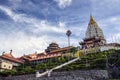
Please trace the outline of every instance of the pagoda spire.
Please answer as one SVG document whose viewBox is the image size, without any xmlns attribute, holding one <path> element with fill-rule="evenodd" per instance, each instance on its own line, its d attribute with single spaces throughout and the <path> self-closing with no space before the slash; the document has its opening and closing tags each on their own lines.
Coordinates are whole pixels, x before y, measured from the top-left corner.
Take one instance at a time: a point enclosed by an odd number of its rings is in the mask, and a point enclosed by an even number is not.
<svg viewBox="0 0 120 80">
<path fill-rule="evenodd" d="M 89 25 L 96 23 L 96 22 L 93 18 L 91 14 L 90 17 Z"/>
</svg>

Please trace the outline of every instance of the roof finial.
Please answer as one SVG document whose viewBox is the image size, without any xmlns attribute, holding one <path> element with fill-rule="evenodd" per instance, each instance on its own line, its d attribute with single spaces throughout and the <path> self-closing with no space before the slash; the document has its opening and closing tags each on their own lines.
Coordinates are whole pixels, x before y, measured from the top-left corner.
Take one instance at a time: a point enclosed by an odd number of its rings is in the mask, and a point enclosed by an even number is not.
<svg viewBox="0 0 120 80">
<path fill-rule="evenodd" d="M 10 51 L 10 55 L 12 52 L 12 48 Z"/>
<path fill-rule="evenodd" d="M 96 23 L 91 14 L 90 13 L 90 18 L 89 25 L 92 24 Z"/>
<path fill-rule="evenodd" d="M 4 50 L 2 54 L 6 53 L 4 52 Z"/>
<path fill-rule="evenodd" d="M 22 55 L 25 56 L 25 54 Z"/>
<path fill-rule="evenodd" d="M 37 54 L 37 51 L 35 51 L 35 54 Z"/>
</svg>

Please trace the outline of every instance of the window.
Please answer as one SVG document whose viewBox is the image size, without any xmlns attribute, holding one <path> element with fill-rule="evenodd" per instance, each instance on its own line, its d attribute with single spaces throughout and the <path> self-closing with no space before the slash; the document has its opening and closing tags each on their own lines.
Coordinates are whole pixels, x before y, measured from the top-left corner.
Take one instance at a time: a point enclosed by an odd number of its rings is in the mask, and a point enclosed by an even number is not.
<svg viewBox="0 0 120 80">
<path fill-rule="evenodd" d="M 3 66 L 6 67 L 6 65 Z"/>
<path fill-rule="evenodd" d="M 10 65 L 9 68 L 11 68 Z"/>
</svg>

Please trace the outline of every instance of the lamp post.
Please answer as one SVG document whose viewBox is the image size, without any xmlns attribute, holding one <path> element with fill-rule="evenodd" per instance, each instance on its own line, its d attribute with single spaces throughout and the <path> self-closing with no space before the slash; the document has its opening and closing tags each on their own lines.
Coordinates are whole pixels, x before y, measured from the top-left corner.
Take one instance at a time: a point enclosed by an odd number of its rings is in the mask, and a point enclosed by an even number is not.
<svg viewBox="0 0 120 80">
<path fill-rule="evenodd" d="M 70 47 L 70 36 L 72 32 L 69 30 L 67 30 L 66 34 L 68 38 L 68 47 Z"/>
<path fill-rule="evenodd" d="M 70 41 L 70 36 L 72 32 L 69 30 L 67 30 L 66 34 L 68 38 L 68 53 L 69 53 Z M 68 59 L 69 61 L 69 56 Z"/>
</svg>

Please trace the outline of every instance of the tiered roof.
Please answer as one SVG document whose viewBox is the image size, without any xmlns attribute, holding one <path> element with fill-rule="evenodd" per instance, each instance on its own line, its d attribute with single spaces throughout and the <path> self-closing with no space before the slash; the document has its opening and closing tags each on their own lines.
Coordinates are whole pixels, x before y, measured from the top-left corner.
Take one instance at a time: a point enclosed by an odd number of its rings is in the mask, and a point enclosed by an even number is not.
<svg viewBox="0 0 120 80">
<path fill-rule="evenodd" d="M 49 45 L 45 51 L 48 52 L 59 49 L 60 48 L 58 44 L 54 42 L 53 42 L 50 44 Z"/>
</svg>

